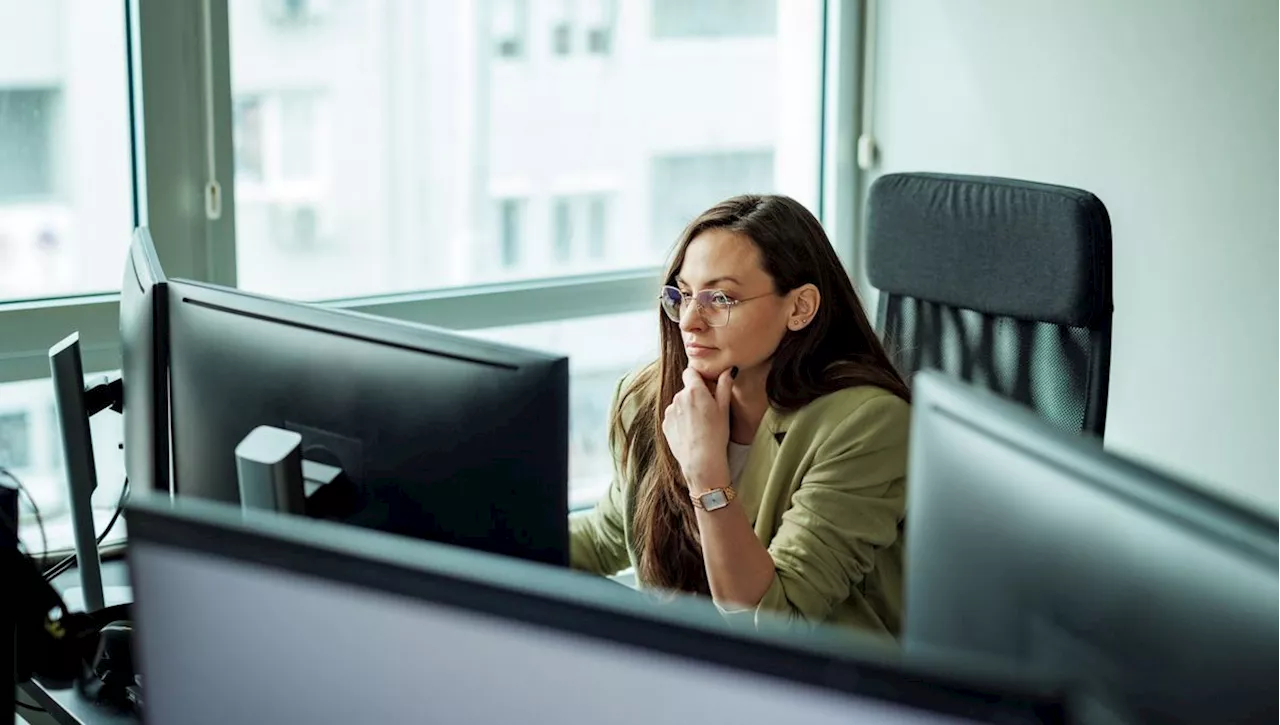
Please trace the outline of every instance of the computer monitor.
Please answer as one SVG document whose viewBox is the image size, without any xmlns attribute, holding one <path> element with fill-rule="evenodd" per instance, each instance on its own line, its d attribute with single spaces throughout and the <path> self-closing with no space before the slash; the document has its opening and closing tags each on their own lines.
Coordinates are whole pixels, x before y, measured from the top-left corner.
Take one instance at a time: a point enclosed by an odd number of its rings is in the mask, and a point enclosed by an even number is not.
<svg viewBox="0 0 1280 725">
<path fill-rule="evenodd" d="M 235 448 L 258 425 L 301 433 L 303 458 L 339 467 L 355 486 L 355 506 L 335 517 L 344 522 L 394 533 L 562 565 L 568 559 L 568 359 L 475 339 L 440 329 L 319 306 L 283 301 L 217 286 L 175 280 L 169 284 L 170 384 L 175 494 L 229 502 L 239 502 Z"/>
<path fill-rule="evenodd" d="M 123 418 L 125 470 L 132 489 L 169 491 L 169 457 L 167 367 L 166 277 L 161 267 L 148 228 L 139 226 L 135 231 L 124 272 L 119 309 L 119 323 L 122 351 Z"/>
<path fill-rule="evenodd" d="M 761 635 L 726 624 L 708 603 L 680 598 L 664 603 L 608 581 L 559 568 L 299 518 L 179 497 L 172 503 L 139 497 L 128 510 L 138 658 L 145 683 L 147 721 L 197 725 L 232 722 L 327 723 L 383 722 L 498 723 L 524 722 L 657 723 L 892 723 L 896 725 L 974 722 L 1064 722 L 1063 699 L 1052 689 L 1010 678 L 905 666 L 883 642 L 823 631 L 806 636 Z"/>
<path fill-rule="evenodd" d="M 1277 520 L 1230 504 L 1193 487 L 1105 452 L 1096 441 L 1057 431 L 1024 408 L 937 374 L 921 373 L 915 381 L 908 486 L 904 641 L 908 651 L 949 651 L 985 655 L 1078 680 L 1097 697 L 1098 709 L 1125 722 L 1196 723 L 1277 723 Z"/>
</svg>

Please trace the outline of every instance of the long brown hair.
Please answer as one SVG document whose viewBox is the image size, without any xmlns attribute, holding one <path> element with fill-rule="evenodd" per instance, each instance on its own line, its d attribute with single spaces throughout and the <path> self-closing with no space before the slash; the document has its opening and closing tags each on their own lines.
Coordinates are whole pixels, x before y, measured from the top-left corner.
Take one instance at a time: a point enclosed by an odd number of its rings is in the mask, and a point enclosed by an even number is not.
<svg viewBox="0 0 1280 725">
<path fill-rule="evenodd" d="M 799 331 L 788 331 L 773 355 L 765 387 L 771 406 L 781 411 L 797 410 L 823 395 L 851 386 L 874 385 L 909 400 L 909 388 L 885 353 L 853 287 L 818 220 L 798 202 L 785 196 L 744 195 L 725 200 L 698 216 L 682 233 L 665 276 L 665 284 L 673 284 L 692 240 L 712 228 L 739 232 L 753 241 L 779 295 L 811 282 L 820 290 L 821 302 L 811 323 Z M 662 433 L 662 413 L 682 386 L 681 375 L 688 363 L 678 325 L 659 311 L 661 356 L 637 374 L 623 392 L 610 423 L 610 440 L 620 455 L 620 463 L 638 489 L 633 527 L 638 553 L 638 576 L 645 585 L 664 589 L 710 594 L 695 515 L 680 469 Z M 634 418 L 625 421 L 622 410 L 635 410 Z"/>
</svg>

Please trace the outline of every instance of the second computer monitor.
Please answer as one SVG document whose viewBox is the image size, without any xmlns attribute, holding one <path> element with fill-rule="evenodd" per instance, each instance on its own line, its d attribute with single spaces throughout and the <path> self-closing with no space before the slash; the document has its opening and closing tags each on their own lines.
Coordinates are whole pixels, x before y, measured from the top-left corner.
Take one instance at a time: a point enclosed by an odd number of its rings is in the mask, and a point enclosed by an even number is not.
<svg viewBox="0 0 1280 725">
<path fill-rule="evenodd" d="M 119 312 L 119 327 L 122 351 L 123 415 L 125 468 L 131 486 L 136 489 L 169 491 L 169 447 L 166 372 L 167 362 L 166 280 L 147 227 L 138 227 L 134 234 L 123 275 Z"/>
<path fill-rule="evenodd" d="M 708 601 L 683 598 L 657 601 L 597 577 L 295 517 L 272 516 L 179 497 L 172 507 L 140 497 L 130 502 L 130 571 L 137 593 L 137 651 L 143 674 L 148 721 L 192 725 L 240 722 L 289 723 L 608 723 L 612 725 L 666 723 L 926 725 L 1063 723 L 1065 698 L 1055 687 L 954 662 L 902 663 L 882 642 L 832 630 L 762 635 L 726 624 Z"/>
<path fill-rule="evenodd" d="M 235 446 L 259 424 L 301 433 L 304 459 L 339 467 L 354 485 L 357 500 L 341 521 L 388 532 L 556 564 L 567 564 L 568 366 L 566 358 L 477 340 L 436 328 L 253 295 L 217 286 L 174 281 L 169 288 L 171 414 L 176 495 L 238 502 Z"/>
<path fill-rule="evenodd" d="M 1277 719 L 1277 526 L 1275 518 L 1256 514 L 1105 452 L 1097 442 L 1057 431 L 1020 406 L 939 375 L 923 373 L 915 381 L 909 484 L 904 642 L 908 651 L 947 651 L 983 655 L 1083 682 L 1097 697 L 1098 707 L 1125 722 L 1178 723 L 1275 723 Z"/>
</svg>

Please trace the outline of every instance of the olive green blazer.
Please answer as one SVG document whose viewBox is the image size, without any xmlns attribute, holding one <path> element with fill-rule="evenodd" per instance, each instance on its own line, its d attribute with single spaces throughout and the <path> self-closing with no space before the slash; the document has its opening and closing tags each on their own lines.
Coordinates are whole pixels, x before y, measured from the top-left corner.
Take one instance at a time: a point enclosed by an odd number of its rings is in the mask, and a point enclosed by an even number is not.
<svg viewBox="0 0 1280 725">
<path fill-rule="evenodd" d="M 755 435 L 745 467 L 735 485 L 740 503 L 760 540 L 774 559 L 777 574 L 758 606 L 749 610 L 720 608 L 726 617 L 760 626 L 838 624 L 896 636 L 901 626 L 903 549 L 902 543 L 909 416 L 909 403 L 880 388 L 864 386 L 831 393 L 792 413 L 767 412 Z M 615 464 L 615 478 L 607 493 L 589 513 L 571 518 L 571 563 L 575 569 L 609 576 L 636 564 L 632 525 L 636 498 L 633 482 Z"/>
</svg>

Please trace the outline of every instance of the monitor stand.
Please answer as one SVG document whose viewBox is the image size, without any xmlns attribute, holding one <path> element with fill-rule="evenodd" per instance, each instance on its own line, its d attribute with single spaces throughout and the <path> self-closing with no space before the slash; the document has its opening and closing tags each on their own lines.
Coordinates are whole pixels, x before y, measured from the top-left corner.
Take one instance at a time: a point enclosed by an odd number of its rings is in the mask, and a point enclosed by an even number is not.
<svg viewBox="0 0 1280 725">
<path fill-rule="evenodd" d="M 92 494 L 98 485 L 89 420 L 91 416 L 109 407 L 119 412 L 123 409 L 122 383 L 118 376 L 101 379 L 86 388 L 78 334 L 74 332 L 49 350 L 50 367 L 68 480 L 68 489 L 77 564 L 81 585 L 79 597 L 83 611 L 94 612 L 106 606 L 97 537 L 92 508 Z"/>
</svg>

